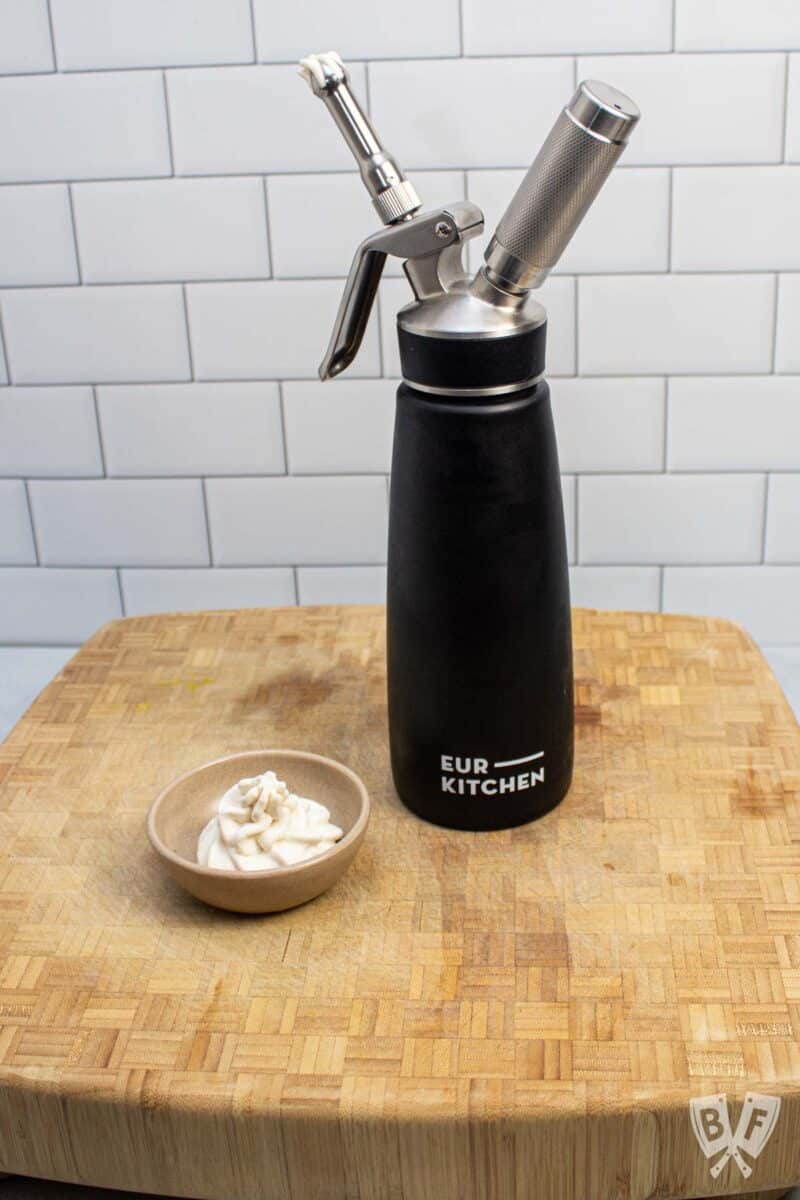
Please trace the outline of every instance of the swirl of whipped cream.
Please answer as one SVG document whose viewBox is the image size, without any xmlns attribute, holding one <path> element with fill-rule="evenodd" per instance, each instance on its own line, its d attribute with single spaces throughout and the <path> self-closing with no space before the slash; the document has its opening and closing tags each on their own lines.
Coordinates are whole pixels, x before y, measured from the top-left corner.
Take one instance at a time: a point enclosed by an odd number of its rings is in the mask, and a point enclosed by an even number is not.
<svg viewBox="0 0 800 1200">
<path fill-rule="evenodd" d="M 203 829 L 198 837 L 197 860 L 200 865 L 223 870 L 256 871 L 293 865 L 321 854 L 332 847 L 343 835 L 342 829 L 331 823 L 329 810 L 316 801 L 290 793 L 286 783 L 278 779 L 272 770 L 261 775 L 239 781 L 221 797 L 217 812 Z"/>
</svg>

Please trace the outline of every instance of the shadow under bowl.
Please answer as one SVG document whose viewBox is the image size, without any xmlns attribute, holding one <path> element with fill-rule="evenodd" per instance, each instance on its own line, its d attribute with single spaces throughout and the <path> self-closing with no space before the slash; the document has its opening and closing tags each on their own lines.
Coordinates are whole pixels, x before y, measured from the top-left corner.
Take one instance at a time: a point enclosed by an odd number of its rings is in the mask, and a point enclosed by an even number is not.
<svg viewBox="0 0 800 1200">
<path fill-rule="evenodd" d="M 365 785 L 353 771 L 334 760 L 312 753 L 278 749 L 237 753 L 213 761 L 184 774 L 166 786 L 151 805 L 147 818 L 147 833 L 153 849 L 172 878 L 187 891 L 209 905 L 239 913 L 277 913 L 304 903 L 328 889 L 350 865 L 366 832 L 371 805 Z M 254 872 L 242 872 L 204 867 L 196 862 L 197 840 L 202 829 L 215 814 L 220 797 L 237 781 L 260 774 L 270 769 L 286 782 L 291 792 L 314 799 L 329 808 L 332 821 L 344 830 L 344 836 L 332 848 L 318 856 L 295 865 Z"/>
</svg>

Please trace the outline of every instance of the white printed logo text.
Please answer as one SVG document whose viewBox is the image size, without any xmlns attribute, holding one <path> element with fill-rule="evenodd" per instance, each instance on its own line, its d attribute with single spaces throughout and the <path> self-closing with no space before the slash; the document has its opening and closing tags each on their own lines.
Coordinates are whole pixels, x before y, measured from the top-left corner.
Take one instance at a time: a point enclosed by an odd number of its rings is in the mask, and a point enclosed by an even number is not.
<svg viewBox="0 0 800 1200">
<path fill-rule="evenodd" d="M 441 755 L 441 792 L 454 795 L 492 796 L 525 791 L 545 781 L 545 768 L 542 762 L 544 751 L 516 759 L 492 762 L 488 758 Z M 492 772 L 503 771 L 498 775 Z"/>
<path fill-rule="evenodd" d="M 716 1179 L 732 1157 L 744 1178 L 749 1178 L 753 1170 L 743 1154 L 754 1160 L 760 1155 L 774 1130 L 781 1107 L 781 1098 L 747 1092 L 736 1130 L 732 1132 L 726 1096 L 714 1095 L 690 1099 L 690 1120 L 692 1129 L 706 1159 L 717 1159 L 710 1168 L 711 1176 Z"/>
</svg>

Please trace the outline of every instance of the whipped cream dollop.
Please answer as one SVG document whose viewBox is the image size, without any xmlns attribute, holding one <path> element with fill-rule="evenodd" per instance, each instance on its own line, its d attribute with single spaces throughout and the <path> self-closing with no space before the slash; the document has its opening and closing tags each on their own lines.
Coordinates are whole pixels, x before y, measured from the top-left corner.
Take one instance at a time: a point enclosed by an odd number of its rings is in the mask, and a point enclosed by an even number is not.
<svg viewBox="0 0 800 1200">
<path fill-rule="evenodd" d="M 316 801 L 290 793 L 286 784 L 271 770 L 261 775 L 239 781 L 221 797 L 217 813 L 202 830 L 198 839 L 197 860 L 200 865 L 225 870 L 256 871 L 293 865 L 319 855 L 331 848 L 343 835 L 343 830 L 331 822 L 329 809 Z"/>
</svg>

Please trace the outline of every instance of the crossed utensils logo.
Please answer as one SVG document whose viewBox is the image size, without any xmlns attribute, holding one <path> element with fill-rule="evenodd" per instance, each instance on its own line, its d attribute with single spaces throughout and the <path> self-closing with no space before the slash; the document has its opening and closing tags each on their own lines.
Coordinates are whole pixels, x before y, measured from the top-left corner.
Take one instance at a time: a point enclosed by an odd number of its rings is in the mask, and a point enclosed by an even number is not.
<svg viewBox="0 0 800 1200">
<path fill-rule="evenodd" d="M 761 1154 L 774 1130 L 782 1104 L 780 1098 L 747 1092 L 736 1130 L 732 1132 L 726 1095 L 715 1095 L 692 1098 L 690 1102 L 690 1115 L 691 1127 L 705 1157 L 710 1160 L 716 1156 L 721 1155 L 710 1169 L 711 1176 L 716 1179 L 732 1157 L 744 1178 L 749 1178 L 753 1170 L 745 1159 L 742 1151 L 754 1160 Z"/>
</svg>

